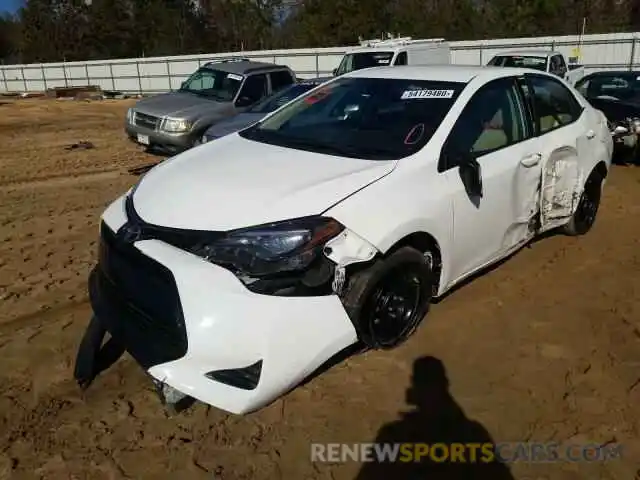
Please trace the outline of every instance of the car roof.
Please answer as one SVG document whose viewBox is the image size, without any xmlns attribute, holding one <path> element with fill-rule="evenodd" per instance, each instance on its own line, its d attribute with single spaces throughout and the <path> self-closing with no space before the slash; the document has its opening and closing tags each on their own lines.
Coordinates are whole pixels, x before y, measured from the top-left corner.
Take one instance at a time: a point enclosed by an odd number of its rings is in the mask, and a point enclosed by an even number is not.
<svg viewBox="0 0 640 480">
<path fill-rule="evenodd" d="M 628 77 L 632 76 L 636 77 L 640 77 L 640 71 L 618 70 L 610 70 L 606 71 L 602 71 L 594 72 L 590 73 L 583 78 L 589 77 L 602 76 L 624 76 Z"/>
<path fill-rule="evenodd" d="M 294 85 L 306 84 L 317 85 L 324 83 L 334 78 L 335 77 L 316 77 L 314 78 L 298 78 L 295 84 Z"/>
<path fill-rule="evenodd" d="M 476 77 L 480 77 L 485 81 L 501 78 L 521 75 L 527 73 L 533 73 L 546 76 L 545 72 L 524 68 L 510 68 L 491 66 L 449 65 L 430 65 L 428 66 L 397 66 L 375 67 L 357 70 L 344 75 L 345 77 L 366 78 L 382 78 L 412 80 L 428 80 L 435 81 L 467 83 Z"/>
<path fill-rule="evenodd" d="M 537 56 L 544 57 L 556 55 L 560 55 L 560 52 L 553 51 L 547 50 L 515 50 L 511 51 L 500 52 L 494 56 Z"/>
<path fill-rule="evenodd" d="M 208 68 L 223 71 L 225 72 L 243 75 L 259 71 L 274 70 L 288 70 L 287 66 L 270 63 L 247 60 L 235 60 L 227 61 L 224 60 L 220 61 L 215 61 L 204 64 L 201 68 Z"/>
</svg>

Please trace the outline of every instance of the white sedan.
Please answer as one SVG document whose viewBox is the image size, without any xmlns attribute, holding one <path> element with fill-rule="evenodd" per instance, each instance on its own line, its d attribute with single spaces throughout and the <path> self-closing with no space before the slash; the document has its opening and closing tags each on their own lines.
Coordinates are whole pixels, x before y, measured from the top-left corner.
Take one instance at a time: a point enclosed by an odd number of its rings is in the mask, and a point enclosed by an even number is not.
<svg viewBox="0 0 640 480">
<path fill-rule="evenodd" d="M 154 168 L 133 189 L 110 205 L 102 216 L 99 262 L 90 277 L 89 288 L 94 314 L 77 355 L 76 380 L 85 388 L 99 371 L 102 339 L 106 332 L 150 374 L 167 405 L 192 398 L 238 415 L 261 408 L 300 383 L 333 356 L 355 343 L 386 350 L 406 341 L 425 317 L 432 298 L 441 296 L 466 277 L 514 252 L 540 233 L 559 227 L 570 235 L 583 235 L 594 225 L 603 185 L 611 164 L 612 142 L 605 117 L 567 84 L 553 75 L 526 69 L 455 66 L 405 67 L 358 70 L 319 86 L 242 131 L 182 153 Z"/>
</svg>

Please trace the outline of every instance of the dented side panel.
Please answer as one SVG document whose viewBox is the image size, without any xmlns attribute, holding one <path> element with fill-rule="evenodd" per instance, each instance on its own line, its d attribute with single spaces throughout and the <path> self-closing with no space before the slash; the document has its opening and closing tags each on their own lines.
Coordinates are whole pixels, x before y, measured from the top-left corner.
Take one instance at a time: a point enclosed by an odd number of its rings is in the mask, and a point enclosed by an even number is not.
<svg viewBox="0 0 640 480">
<path fill-rule="evenodd" d="M 554 228 L 567 222 L 577 208 L 584 182 L 584 176 L 582 167 L 580 163 L 577 149 L 563 148 L 554 152 L 546 164 L 543 172 L 542 187 L 540 205 L 543 230 Z"/>
</svg>

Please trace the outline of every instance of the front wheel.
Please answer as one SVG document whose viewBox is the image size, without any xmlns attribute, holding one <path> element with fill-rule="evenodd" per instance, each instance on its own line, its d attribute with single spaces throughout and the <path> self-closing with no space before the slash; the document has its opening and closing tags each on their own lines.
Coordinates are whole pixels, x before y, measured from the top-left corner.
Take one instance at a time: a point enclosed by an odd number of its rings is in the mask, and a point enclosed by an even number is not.
<svg viewBox="0 0 640 480">
<path fill-rule="evenodd" d="M 595 222 L 600 203 L 601 198 L 603 178 L 597 171 L 593 171 L 590 175 L 587 180 L 577 208 L 570 220 L 564 227 L 564 232 L 569 235 L 574 236 L 583 235 L 590 231 Z"/>
<path fill-rule="evenodd" d="M 353 322 L 360 339 L 367 347 L 377 349 L 390 349 L 402 343 L 411 336 L 426 314 L 431 303 L 433 283 L 431 266 L 423 253 L 411 247 L 402 247 L 386 258 L 378 261 L 369 268 L 353 275 L 349 280 L 343 300 L 346 310 Z"/>
</svg>

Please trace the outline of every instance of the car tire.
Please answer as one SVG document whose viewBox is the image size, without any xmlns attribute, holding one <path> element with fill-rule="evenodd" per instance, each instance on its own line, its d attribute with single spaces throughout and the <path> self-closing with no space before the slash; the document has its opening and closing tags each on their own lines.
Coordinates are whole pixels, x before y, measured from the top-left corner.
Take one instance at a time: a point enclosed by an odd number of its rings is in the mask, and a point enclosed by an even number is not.
<svg viewBox="0 0 640 480">
<path fill-rule="evenodd" d="M 603 178 L 601 174 L 594 170 L 588 177 L 577 207 L 569 222 L 563 228 L 564 233 L 571 236 L 578 236 L 583 235 L 590 231 L 595 222 L 601 199 Z"/>
<path fill-rule="evenodd" d="M 400 345 L 412 335 L 428 311 L 433 293 L 433 276 L 430 263 L 424 253 L 414 248 L 406 246 L 398 249 L 385 258 L 378 260 L 371 266 L 349 276 L 342 300 L 346 310 L 354 325 L 360 341 L 370 348 L 377 349 L 389 349 Z"/>
</svg>

